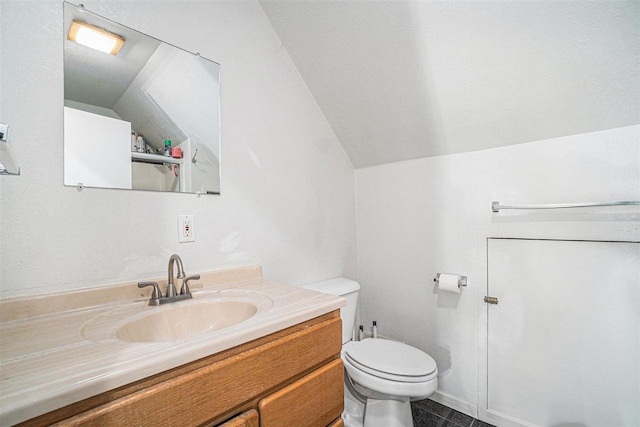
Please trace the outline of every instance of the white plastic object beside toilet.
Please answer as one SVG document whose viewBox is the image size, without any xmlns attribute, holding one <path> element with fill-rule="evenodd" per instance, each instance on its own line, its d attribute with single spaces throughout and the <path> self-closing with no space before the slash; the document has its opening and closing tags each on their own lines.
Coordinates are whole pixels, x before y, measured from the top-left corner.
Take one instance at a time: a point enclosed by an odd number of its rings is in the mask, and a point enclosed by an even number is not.
<svg viewBox="0 0 640 427">
<path fill-rule="evenodd" d="M 357 282 L 344 278 L 336 278 L 330 280 L 304 285 L 303 288 L 345 297 L 348 304 L 340 310 L 343 332 L 343 343 L 341 355 L 345 368 L 345 407 L 342 417 L 346 427 L 413 427 L 410 402 L 427 398 L 433 394 L 437 387 L 437 367 L 435 361 L 427 354 L 409 345 L 384 339 L 367 339 L 360 341 L 353 341 L 358 294 L 360 287 Z"/>
</svg>

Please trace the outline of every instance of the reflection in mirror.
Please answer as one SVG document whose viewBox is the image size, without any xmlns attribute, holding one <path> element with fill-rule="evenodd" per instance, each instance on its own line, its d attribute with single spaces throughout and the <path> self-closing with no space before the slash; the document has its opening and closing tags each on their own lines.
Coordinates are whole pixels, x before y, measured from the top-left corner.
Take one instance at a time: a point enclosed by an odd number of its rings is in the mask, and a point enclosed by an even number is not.
<svg viewBox="0 0 640 427">
<path fill-rule="evenodd" d="M 219 135 L 220 99 L 219 64 L 163 42 L 65 2 L 64 7 L 64 185 L 92 187 L 214 194 L 220 194 L 220 139 Z"/>
<path fill-rule="evenodd" d="M 9 125 L 0 122 L 0 175 L 20 175 L 20 169 L 17 163 L 15 156 L 11 147 L 9 144 L 8 137 Z"/>
</svg>

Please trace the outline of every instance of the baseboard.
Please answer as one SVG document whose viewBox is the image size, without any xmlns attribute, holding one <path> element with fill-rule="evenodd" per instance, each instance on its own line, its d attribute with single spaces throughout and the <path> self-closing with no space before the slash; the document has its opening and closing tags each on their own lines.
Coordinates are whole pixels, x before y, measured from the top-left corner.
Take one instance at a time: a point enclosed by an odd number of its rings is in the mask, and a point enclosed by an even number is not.
<svg viewBox="0 0 640 427">
<path fill-rule="evenodd" d="M 404 342 L 397 340 L 397 339 L 382 335 L 378 334 L 376 338 L 383 339 L 399 342 Z M 373 336 L 372 332 L 368 331 L 364 331 L 364 338 L 373 338 Z"/>
<path fill-rule="evenodd" d="M 478 418 L 478 405 L 452 396 L 442 392 L 437 391 L 429 398 L 439 403 L 463 413 L 470 416 L 474 418 Z"/>
</svg>

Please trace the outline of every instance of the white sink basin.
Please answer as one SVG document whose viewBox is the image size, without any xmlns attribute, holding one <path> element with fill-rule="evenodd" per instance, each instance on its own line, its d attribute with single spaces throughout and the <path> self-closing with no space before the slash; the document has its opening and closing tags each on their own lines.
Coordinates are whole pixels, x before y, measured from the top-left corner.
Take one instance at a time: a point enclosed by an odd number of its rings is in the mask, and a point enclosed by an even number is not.
<svg viewBox="0 0 640 427">
<path fill-rule="evenodd" d="M 246 291 L 217 291 L 219 292 L 194 294 L 194 299 L 158 306 L 149 306 L 146 301 L 140 301 L 122 306 L 101 315 L 88 322 L 82 329 L 83 338 L 93 341 L 101 341 L 107 339 L 113 339 L 126 342 L 162 342 L 186 338 L 197 335 L 214 333 L 236 325 L 268 310 L 274 304 L 269 297 L 258 292 Z"/>
<path fill-rule="evenodd" d="M 179 305 L 163 310 L 148 314 L 126 323 L 117 329 L 116 336 L 120 340 L 130 342 L 148 342 L 169 341 L 207 332 L 222 329 L 241 322 L 253 316 L 259 308 L 250 302 L 234 301 L 208 301 L 198 302 L 186 301 Z"/>
</svg>

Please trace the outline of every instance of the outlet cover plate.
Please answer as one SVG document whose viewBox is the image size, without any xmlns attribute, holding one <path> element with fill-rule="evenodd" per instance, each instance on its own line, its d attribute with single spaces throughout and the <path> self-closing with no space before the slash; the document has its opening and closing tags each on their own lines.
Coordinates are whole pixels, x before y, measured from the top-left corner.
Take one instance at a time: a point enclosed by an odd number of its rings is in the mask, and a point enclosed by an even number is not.
<svg viewBox="0 0 640 427">
<path fill-rule="evenodd" d="M 179 243 L 187 242 L 191 242 L 195 241 L 194 215 L 178 215 L 178 223 Z"/>
</svg>

